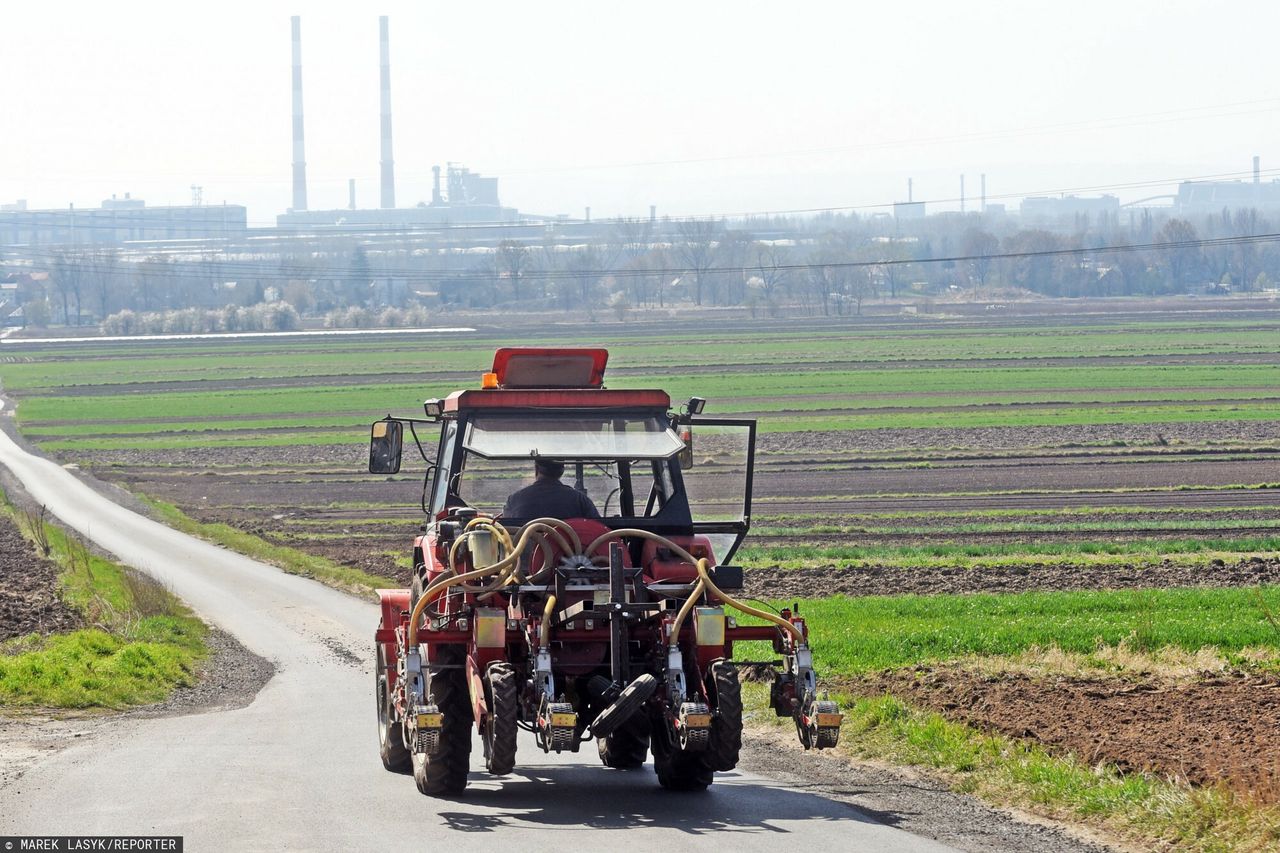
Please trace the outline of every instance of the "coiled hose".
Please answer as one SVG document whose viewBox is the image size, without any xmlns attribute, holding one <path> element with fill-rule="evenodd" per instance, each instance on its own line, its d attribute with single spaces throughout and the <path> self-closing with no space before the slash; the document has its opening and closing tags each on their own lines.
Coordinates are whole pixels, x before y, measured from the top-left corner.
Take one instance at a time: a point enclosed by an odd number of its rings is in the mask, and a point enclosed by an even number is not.
<svg viewBox="0 0 1280 853">
<path fill-rule="evenodd" d="M 683 623 L 704 592 L 740 612 L 765 620 L 790 633 L 796 645 L 803 645 L 805 641 L 801 630 L 781 616 L 750 606 L 732 597 L 716 586 L 708 570 L 708 561 L 704 558 L 696 558 L 685 549 L 660 535 L 640 529 L 618 529 L 602 534 L 584 548 L 575 530 L 561 519 L 543 518 L 530 521 L 521 528 L 515 542 L 504 527 L 489 518 L 477 518 L 468 523 L 463 533 L 451 546 L 449 554 L 449 572 L 432 583 L 414 605 L 410 618 L 407 642 L 410 647 L 416 646 L 423 613 L 430 604 L 448 589 L 459 586 L 465 591 L 486 597 L 519 578 L 518 558 L 532 542 L 544 553 L 544 570 L 550 567 L 551 556 L 550 539 L 566 554 L 591 556 L 603 545 L 613 540 L 627 537 L 647 539 L 663 545 L 697 568 L 698 581 L 678 612 L 669 637 L 670 646 L 676 646 Z M 494 534 L 505 554 L 494 564 L 459 574 L 456 570 L 456 557 L 462 541 L 481 530 Z M 555 596 L 548 596 L 539 645 L 545 649 L 549 641 L 548 623 L 555 604 Z M 487 584 L 473 586 L 468 582 L 497 575 Z"/>
</svg>

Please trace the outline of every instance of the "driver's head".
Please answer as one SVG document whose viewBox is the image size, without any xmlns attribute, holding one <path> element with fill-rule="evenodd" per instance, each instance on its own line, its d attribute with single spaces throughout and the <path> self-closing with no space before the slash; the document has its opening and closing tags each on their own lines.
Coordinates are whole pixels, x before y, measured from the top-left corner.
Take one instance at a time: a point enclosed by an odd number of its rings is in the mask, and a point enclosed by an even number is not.
<svg viewBox="0 0 1280 853">
<path fill-rule="evenodd" d="M 557 460 L 538 458 L 535 462 L 535 473 L 538 478 L 544 478 L 556 480 L 560 479 L 564 472 L 565 466 L 563 462 Z"/>
</svg>

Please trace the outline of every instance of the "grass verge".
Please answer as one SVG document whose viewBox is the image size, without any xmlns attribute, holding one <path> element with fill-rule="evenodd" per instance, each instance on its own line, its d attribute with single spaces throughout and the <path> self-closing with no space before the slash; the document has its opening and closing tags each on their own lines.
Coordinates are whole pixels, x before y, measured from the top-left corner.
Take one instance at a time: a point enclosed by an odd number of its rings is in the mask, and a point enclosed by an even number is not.
<svg viewBox="0 0 1280 853">
<path fill-rule="evenodd" d="M 999 806 L 1019 808 L 1045 817 L 1091 826 L 1141 844 L 1144 848 L 1213 851 L 1274 849 L 1280 842 L 1280 806 L 1259 805 L 1222 788 L 1195 789 L 1142 774 L 1122 774 L 1108 765 L 1091 766 L 1071 756 L 1059 757 L 1034 744 L 986 734 L 933 713 L 915 709 L 894 696 L 859 699 L 840 697 L 846 714 L 839 751 L 857 758 L 874 759 L 927 768 L 944 776 L 955 789 Z M 758 684 L 744 685 L 750 721 L 756 726 L 790 725 L 790 720 L 777 720 L 767 706 L 767 688 Z"/>
<path fill-rule="evenodd" d="M 78 708 L 115 708 L 161 701 L 176 687 L 192 685 L 198 676 L 198 664 L 208 655 L 204 641 L 207 628 L 184 604 L 155 581 L 107 559 L 97 557 L 57 527 L 39 522 L 52 559 L 63 569 L 59 579 L 63 598 L 81 612 L 88 627 L 50 636 L 31 634 L 0 643 L 0 706 Z"/>
<path fill-rule="evenodd" d="M 362 595 L 370 595 L 376 588 L 400 587 L 400 583 L 393 579 L 374 575 L 338 564 L 331 560 L 284 546 L 274 544 L 225 524 L 200 522 L 188 516 L 174 505 L 143 495 L 137 495 L 153 508 L 164 523 L 180 531 L 211 542 L 249 557 L 275 566 L 288 573 L 311 578 L 332 587 Z"/>
</svg>

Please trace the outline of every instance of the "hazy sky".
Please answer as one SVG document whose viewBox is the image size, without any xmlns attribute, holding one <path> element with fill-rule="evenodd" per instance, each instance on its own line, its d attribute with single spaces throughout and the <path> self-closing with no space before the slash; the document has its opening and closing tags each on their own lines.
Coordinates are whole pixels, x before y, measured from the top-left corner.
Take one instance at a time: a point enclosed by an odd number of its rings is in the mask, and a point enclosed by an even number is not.
<svg viewBox="0 0 1280 853">
<path fill-rule="evenodd" d="M 247 203 L 251 223 L 269 222 L 290 203 L 290 14 L 301 14 L 310 207 L 345 207 L 348 178 L 356 178 L 360 205 L 376 206 L 378 163 L 378 14 L 390 14 L 397 198 L 402 207 L 429 197 L 431 166 L 453 160 L 501 179 L 502 202 L 536 214 L 642 215 L 655 203 L 663 214 L 711 214 L 881 204 L 905 198 L 907 177 L 915 176 L 916 199 L 955 199 L 963 171 L 973 199 L 984 171 L 990 196 L 1249 171 L 1253 154 L 1280 176 L 1280 78 L 1275 61 L 1280 4 L 1271 2 L 907 2 L 383 3 L 378 6 L 324 0 L 78 3 L 5 1 L 0 7 L 0 201 L 28 198 L 30 207 L 94 206 L 113 193 L 131 192 L 153 204 L 187 204 L 192 184 L 203 185 L 205 203 Z M 1167 188 L 1116 189 L 1125 200 L 1166 192 Z"/>
</svg>

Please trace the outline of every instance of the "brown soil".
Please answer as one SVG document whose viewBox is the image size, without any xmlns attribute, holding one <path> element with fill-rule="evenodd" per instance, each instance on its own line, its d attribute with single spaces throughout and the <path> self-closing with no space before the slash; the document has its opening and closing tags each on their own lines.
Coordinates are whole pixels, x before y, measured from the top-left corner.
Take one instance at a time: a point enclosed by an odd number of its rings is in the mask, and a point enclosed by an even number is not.
<svg viewBox="0 0 1280 853">
<path fill-rule="evenodd" d="M 1179 565 L 1169 561 L 1149 566 L 1041 564 L 1006 567 L 985 566 L 888 568 L 883 566 L 849 567 L 830 566 L 790 569 L 773 567 L 754 569 L 745 573 L 746 593 L 761 599 L 807 598 L 831 595 L 865 596 L 876 595 L 997 592 L 1001 593 L 1044 590 L 1123 589 L 1185 587 L 1235 587 L 1280 583 L 1280 558 L 1254 557 L 1229 564 L 1218 559 L 1204 566 Z"/>
<path fill-rule="evenodd" d="M 7 516 L 0 515 L 0 640 L 32 633 L 46 634 L 73 629 L 83 623 L 78 613 L 62 601 L 58 594 L 57 577 L 59 570 L 54 563 L 39 556 Z"/>
<path fill-rule="evenodd" d="M 1222 784 L 1267 803 L 1280 801 L 1280 677 L 1233 675 L 1186 683 L 1132 682 L 1115 679 L 1035 678 L 1020 674 L 986 676 L 955 667 L 923 668 L 884 673 L 854 682 L 849 688 L 858 695 L 894 694 L 953 719 L 1008 736 L 1033 739 L 1055 750 L 1069 752 L 1088 763 L 1107 762 L 1126 772 L 1143 771 L 1199 786 Z"/>
</svg>

